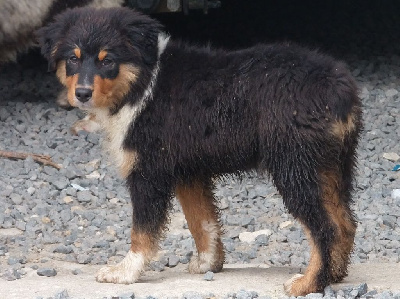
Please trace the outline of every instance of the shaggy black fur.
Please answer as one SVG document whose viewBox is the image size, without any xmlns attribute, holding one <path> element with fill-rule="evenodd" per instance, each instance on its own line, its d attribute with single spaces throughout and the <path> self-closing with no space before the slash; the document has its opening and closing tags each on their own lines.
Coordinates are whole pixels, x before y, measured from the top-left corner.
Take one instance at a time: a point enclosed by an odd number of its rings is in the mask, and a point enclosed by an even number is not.
<svg viewBox="0 0 400 299">
<path fill-rule="evenodd" d="M 123 149 L 137 153 L 137 161 L 127 178 L 134 211 L 133 230 L 159 237 L 166 221 L 168 206 L 177 186 L 190 186 L 196 182 L 205 182 L 229 174 L 238 174 L 254 169 L 261 173 L 269 173 L 278 189 L 289 212 L 308 229 L 321 260 L 321 265 L 315 264 L 318 274 L 313 285 L 305 292 L 322 290 L 329 283 L 342 279 L 347 272 L 349 249 L 338 259 L 335 253 L 341 245 L 340 231 L 345 231 L 345 227 L 355 227 L 355 220 L 350 209 L 355 153 L 361 125 L 361 110 L 355 83 L 345 65 L 328 56 L 290 44 L 258 45 L 248 49 L 232 52 L 191 46 L 181 42 L 170 41 L 161 56 L 157 57 L 157 38 L 161 28 L 158 23 L 140 14 L 124 9 L 94 11 L 83 9 L 71 11 L 56 19 L 56 23 L 41 31 L 42 51 L 53 68 L 60 61 L 67 59 L 66 54 L 76 45 L 94 55 L 104 47 L 115 55 L 117 64 L 130 63 L 141 69 L 138 81 L 118 105 L 109 107 L 109 115 L 117 115 L 122 107 L 138 103 L 147 87 L 158 62 L 159 72 L 151 95 L 146 98 L 144 109 L 131 122 L 123 143 Z M 330 200 L 326 190 L 332 190 L 332 200 L 343 218 L 337 218 L 327 204 Z M 352 243 L 354 235 L 350 228 L 346 241 Z"/>
</svg>

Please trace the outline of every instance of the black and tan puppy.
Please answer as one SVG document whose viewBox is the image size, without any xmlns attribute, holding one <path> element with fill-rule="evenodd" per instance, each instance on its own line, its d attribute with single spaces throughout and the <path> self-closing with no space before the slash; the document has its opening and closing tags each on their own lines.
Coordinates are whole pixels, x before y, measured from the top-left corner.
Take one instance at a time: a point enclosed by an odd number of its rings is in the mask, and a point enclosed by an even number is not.
<svg viewBox="0 0 400 299">
<path fill-rule="evenodd" d="M 165 228 L 170 200 L 175 195 L 181 204 L 199 253 L 190 261 L 189 270 L 193 273 L 222 270 L 224 256 L 218 212 L 213 195 L 213 180 L 227 174 L 237 174 L 251 170 L 269 174 L 282 196 L 286 208 L 303 226 L 309 238 L 311 249 L 310 263 L 304 275 L 297 275 L 285 284 L 286 293 L 296 296 L 321 291 L 330 283 L 340 281 L 346 276 L 356 228 L 354 217 L 350 207 L 356 147 L 361 127 L 361 110 L 355 84 L 345 65 L 327 56 L 296 46 L 280 44 L 260 45 L 244 50 L 231 52 L 190 46 L 184 43 L 171 41 L 156 21 L 128 9 L 94 9 L 82 8 L 68 11 L 57 17 L 54 22 L 39 32 L 42 51 L 60 80 L 68 89 L 68 98 L 71 105 L 86 110 L 96 119 L 105 135 L 109 153 L 125 179 L 130 192 L 134 211 L 130 251 L 121 263 L 101 269 L 97 276 L 98 282 L 133 283 L 138 279 L 146 264 L 158 249 L 157 243 Z"/>
</svg>

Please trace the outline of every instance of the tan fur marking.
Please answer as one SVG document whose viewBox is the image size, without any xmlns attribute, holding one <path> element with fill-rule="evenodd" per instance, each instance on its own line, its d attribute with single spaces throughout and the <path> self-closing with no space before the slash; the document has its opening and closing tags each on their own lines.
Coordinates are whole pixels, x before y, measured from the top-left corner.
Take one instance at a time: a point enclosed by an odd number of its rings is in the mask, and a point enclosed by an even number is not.
<svg viewBox="0 0 400 299">
<path fill-rule="evenodd" d="M 190 230 L 194 238 L 199 256 L 192 264 L 197 264 L 192 267 L 191 272 L 200 273 L 210 269 L 214 271 L 219 271 L 222 269 L 224 258 L 223 246 L 220 237 L 221 233 L 217 210 L 214 204 L 214 200 L 212 192 L 209 188 L 200 183 L 194 183 L 193 185 L 187 186 L 178 186 L 176 189 L 176 196 L 179 200 L 183 210 Z"/>
<path fill-rule="evenodd" d="M 190 230 L 196 242 L 196 245 L 199 252 L 207 251 L 209 247 L 209 236 L 204 231 L 200 223 L 210 220 L 217 222 L 218 221 L 213 202 L 213 198 L 209 190 L 202 188 L 200 184 L 197 183 L 192 186 L 178 186 L 176 189 L 176 196 L 180 203 L 184 212 Z"/>
<path fill-rule="evenodd" d="M 131 251 L 134 253 L 139 253 L 143 254 L 146 259 L 146 260 L 150 260 L 156 252 L 157 250 L 157 245 L 156 247 L 155 239 L 151 236 L 146 234 L 140 233 L 132 229 L 131 232 Z"/>
<path fill-rule="evenodd" d="M 101 61 L 107 56 L 108 52 L 105 50 L 101 50 L 98 55 L 99 62 L 100 61 Z"/>
<path fill-rule="evenodd" d="M 355 121 L 355 117 L 354 113 L 350 113 L 347 118 L 346 122 L 344 122 L 340 120 L 335 122 L 332 126 L 331 130 L 333 134 L 341 140 L 343 140 L 347 134 L 348 135 L 351 132 L 355 130 L 356 126 Z"/>
<path fill-rule="evenodd" d="M 81 52 L 80 48 L 75 48 L 74 51 L 74 53 L 77 58 L 81 58 Z"/>
<path fill-rule="evenodd" d="M 335 239 L 332 249 L 331 255 L 332 265 L 331 273 L 334 281 L 340 281 L 347 273 L 347 269 L 349 261 L 349 256 L 353 248 L 354 237 L 356 230 L 355 224 L 351 220 L 351 215 L 349 215 L 350 211 L 346 211 L 345 207 L 341 202 L 339 196 L 339 187 L 340 189 L 338 174 L 334 172 L 324 172 L 321 174 L 322 182 L 323 201 L 324 207 L 331 219 L 336 226 Z"/>
<path fill-rule="evenodd" d="M 137 161 L 137 153 L 134 151 L 132 151 L 124 150 L 123 155 L 123 164 L 119 167 L 120 175 L 123 177 L 121 178 L 126 178 L 130 173 L 134 167 Z"/>
<path fill-rule="evenodd" d="M 68 94 L 67 92 L 68 98 L 68 102 L 69 102 L 71 106 L 75 107 L 76 106 L 75 95 L 75 91 L 78 80 L 78 74 L 76 74 L 72 76 L 67 76 L 65 80 L 65 84 L 68 89 Z"/>
<path fill-rule="evenodd" d="M 130 90 L 131 86 L 137 79 L 139 73 L 139 69 L 131 65 L 121 65 L 120 67 L 118 76 L 114 79 L 103 79 L 99 76 L 96 75 L 94 78 L 94 90 L 93 95 L 94 107 L 99 108 L 108 108 L 118 104 L 122 99 Z"/>
<path fill-rule="evenodd" d="M 306 226 L 302 225 L 310 245 L 311 249 L 311 254 L 309 263 L 304 275 L 300 276 L 295 276 L 285 284 L 285 291 L 288 295 L 295 296 L 304 296 L 309 293 L 317 292 L 317 276 L 320 269 L 322 265 L 322 261 L 320 253 L 311 236 L 310 232 Z"/>
<path fill-rule="evenodd" d="M 60 42 L 57 42 L 53 47 L 50 54 L 51 57 L 54 57 L 55 55 L 58 50 L 58 49 Z"/>
<path fill-rule="evenodd" d="M 57 64 L 57 66 L 56 75 L 61 83 L 64 85 L 66 85 L 66 62 L 63 60 Z"/>
</svg>

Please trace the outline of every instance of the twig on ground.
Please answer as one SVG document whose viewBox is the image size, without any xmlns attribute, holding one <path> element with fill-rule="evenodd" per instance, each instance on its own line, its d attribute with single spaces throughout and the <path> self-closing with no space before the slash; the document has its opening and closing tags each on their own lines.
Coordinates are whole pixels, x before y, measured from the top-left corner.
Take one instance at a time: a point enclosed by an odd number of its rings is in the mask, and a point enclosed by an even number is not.
<svg viewBox="0 0 400 299">
<path fill-rule="evenodd" d="M 51 166 L 59 170 L 59 169 L 63 168 L 58 164 L 52 161 L 50 156 L 46 155 L 35 154 L 31 153 L 13 152 L 0 150 L 0 157 L 2 157 L 12 159 L 25 159 L 28 157 L 32 157 L 32 159 L 42 164 Z"/>
</svg>

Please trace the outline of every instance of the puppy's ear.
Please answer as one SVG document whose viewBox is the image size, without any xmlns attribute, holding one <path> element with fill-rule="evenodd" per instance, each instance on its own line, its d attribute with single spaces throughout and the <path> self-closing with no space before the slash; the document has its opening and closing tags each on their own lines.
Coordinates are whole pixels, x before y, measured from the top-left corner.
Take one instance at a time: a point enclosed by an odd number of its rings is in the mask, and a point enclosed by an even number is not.
<svg viewBox="0 0 400 299">
<path fill-rule="evenodd" d="M 63 28 L 60 23 L 56 22 L 48 25 L 36 31 L 36 35 L 40 46 L 42 55 L 47 59 L 48 63 L 48 70 L 51 71 L 55 70 L 57 62 L 56 59 L 57 48 L 61 38 L 61 32 Z"/>
<path fill-rule="evenodd" d="M 41 48 L 41 52 L 44 57 L 48 60 L 48 70 L 51 71 L 55 70 L 58 60 L 58 47 L 62 41 L 63 38 L 68 29 L 72 26 L 78 17 L 78 12 L 73 9 L 64 12 L 57 16 L 54 21 L 36 31 L 36 36 L 39 44 Z"/>
<path fill-rule="evenodd" d="M 148 65 L 154 65 L 158 58 L 158 35 L 162 32 L 163 26 L 157 21 L 147 16 L 137 12 L 130 10 L 126 20 L 128 24 L 126 27 L 128 38 L 129 36 L 129 43 L 135 48 L 139 49 L 139 52 L 141 55 L 144 63 Z"/>
</svg>

